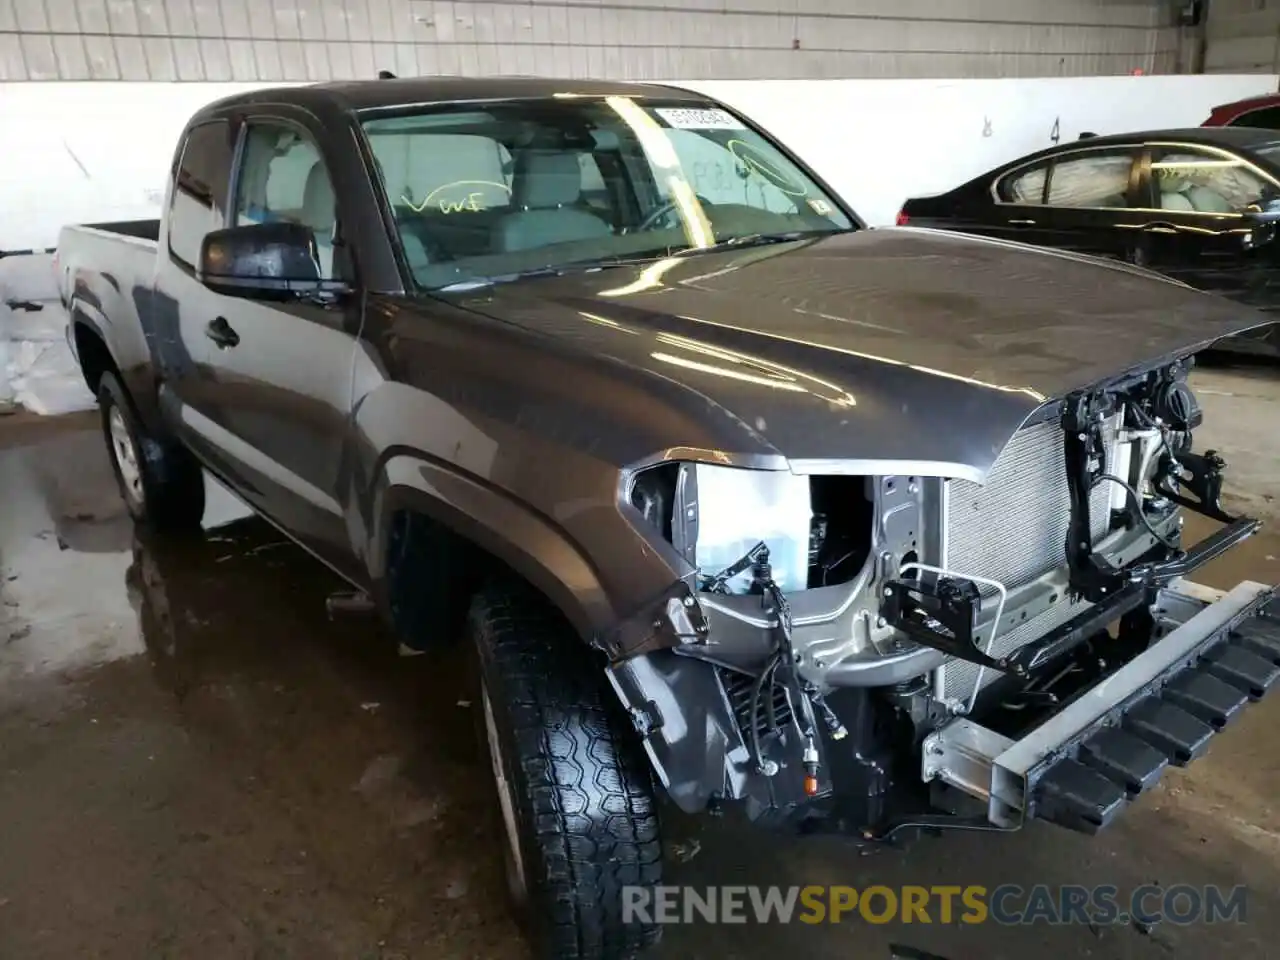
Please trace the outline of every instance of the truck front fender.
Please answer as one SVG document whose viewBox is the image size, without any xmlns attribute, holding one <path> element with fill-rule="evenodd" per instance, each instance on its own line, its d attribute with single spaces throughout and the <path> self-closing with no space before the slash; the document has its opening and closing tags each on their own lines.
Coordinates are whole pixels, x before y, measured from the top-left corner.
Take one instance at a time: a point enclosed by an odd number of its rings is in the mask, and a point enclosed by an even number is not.
<svg viewBox="0 0 1280 960">
<path fill-rule="evenodd" d="M 374 597 L 384 606 L 388 596 L 388 556 L 394 517 L 404 511 L 425 515 L 445 530 L 496 559 L 534 586 L 560 611 L 583 638 L 589 640 L 616 626 L 617 615 L 595 570 L 583 552 L 553 522 L 497 490 L 459 472 L 415 454 L 401 453 L 387 457 L 370 499 L 372 523 L 367 561 Z M 441 571 L 443 577 L 457 571 Z"/>
</svg>

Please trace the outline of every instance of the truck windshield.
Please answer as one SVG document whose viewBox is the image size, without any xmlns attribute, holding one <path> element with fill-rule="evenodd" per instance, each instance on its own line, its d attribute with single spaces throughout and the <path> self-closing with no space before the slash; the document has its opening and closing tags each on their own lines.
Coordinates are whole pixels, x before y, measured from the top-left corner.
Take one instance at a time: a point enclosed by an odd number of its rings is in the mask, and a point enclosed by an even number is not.
<svg viewBox="0 0 1280 960">
<path fill-rule="evenodd" d="M 527 273 L 703 250 L 722 245 L 767 242 L 852 230 L 855 226 L 836 201 L 766 138 L 728 110 L 709 102 L 623 97 L 590 98 L 569 96 L 382 111 L 361 120 L 412 278 L 421 289 L 433 289 Z"/>
</svg>

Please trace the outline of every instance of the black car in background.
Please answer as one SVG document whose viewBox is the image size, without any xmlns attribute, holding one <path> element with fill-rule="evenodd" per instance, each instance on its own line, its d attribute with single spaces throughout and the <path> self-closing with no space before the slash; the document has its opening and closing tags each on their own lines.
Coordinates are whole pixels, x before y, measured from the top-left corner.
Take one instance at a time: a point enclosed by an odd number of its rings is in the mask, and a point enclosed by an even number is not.
<svg viewBox="0 0 1280 960">
<path fill-rule="evenodd" d="M 1119 259 L 1163 273 L 1192 286 L 1270 311 L 1280 311 L 1280 131 L 1248 128 L 1194 128 L 1107 136 L 1057 145 L 998 167 L 944 194 L 907 199 L 897 218 L 898 224 L 946 229 Z M 1261 353 L 1280 358 L 1280 325 L 1221 341 L 1217 347 L 1223 351 Z"/>
</svg>

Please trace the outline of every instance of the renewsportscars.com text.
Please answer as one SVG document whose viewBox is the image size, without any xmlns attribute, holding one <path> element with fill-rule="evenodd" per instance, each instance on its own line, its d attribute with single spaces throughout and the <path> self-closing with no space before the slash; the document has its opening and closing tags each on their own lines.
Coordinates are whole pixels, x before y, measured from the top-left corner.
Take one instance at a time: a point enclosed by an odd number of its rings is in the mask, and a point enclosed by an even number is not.
<svg viewBox="0 0 1280 960">
<path fill-rule="evenodd" d="M 1064 925 L 1245 923 L 1248 891 L 1242 885 L 1230 888 L 1182 884 L 1169 886 L 1145 885 L 1124 893 L 1116 885 L 959 886 L 809 886 L 627 887 L 623 889 L 623 921 L 665 924 L 692 923 L 798 923 L 815 924 L 861 921 L 874 924 L 911 923 L 1028 925 L 1033 924 Z"/>
</svg>

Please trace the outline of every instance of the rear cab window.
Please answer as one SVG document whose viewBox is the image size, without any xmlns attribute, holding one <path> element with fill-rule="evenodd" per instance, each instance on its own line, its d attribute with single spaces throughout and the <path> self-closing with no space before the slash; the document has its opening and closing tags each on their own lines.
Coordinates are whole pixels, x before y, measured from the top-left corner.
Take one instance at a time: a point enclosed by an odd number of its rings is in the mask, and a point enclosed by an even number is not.
<svg viewBox="0 0 1280 960">
<path fill-rule="evenodd" d="M 369 143 L 399 228 L 400 236 L 411 269 L 427 264 L 435 256 L 467 256 L 485 251 L 494 221 L 512 208 L 513 160 L 508 150 L 492 136 L 455 131 L 478 119 L 456 114 L 434 118 L 413 117 L 391 118 L 366 127 Z"/>
<path fill-rule="evenodd" d="M 187 135 L 174 176 L 167 222 L 168 248 L 172 259 L 192 269 L 197 265 L 204 237 L 210 232 L 223 226 L 234 154 L 234 135 L 230 123 L 224 120 L 215 120 L 192 127 Z"/>
<path fill-rule="evenodd" d="M 511 204 L 511 156 L 503 145 L 490 137 L 474 134 L 453 133 L 442 130 L 429 138 L 414 135 L 412 131 L 422 123 L 412 117 L 381 123 L 369 138 L 393 206 L 408 209 L 418 214 L 433 213 L 448 214 L 505 209 Z"/>
</svg>

